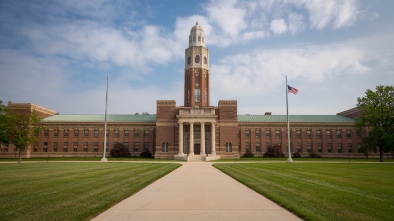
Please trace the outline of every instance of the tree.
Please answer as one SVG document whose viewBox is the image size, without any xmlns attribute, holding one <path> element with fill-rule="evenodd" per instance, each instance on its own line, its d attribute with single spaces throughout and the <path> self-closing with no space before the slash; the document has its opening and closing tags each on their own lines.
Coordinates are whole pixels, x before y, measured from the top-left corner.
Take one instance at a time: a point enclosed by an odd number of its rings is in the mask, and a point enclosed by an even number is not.
<svg viewBox="0 0 394 221">
<path fill-rule="evenodd" d="M 41 119 L 39 116 L 38 112 L 34 111 L 30 113 L 19 113 L 11 110 L 4 106 L 0 100 L 0 140 L 1 144 L 7 145 L 12 144 L 18 149 L 19 155 L 19 163 L 21 163 L 21 152 L 25 150 L 29 145 L 32 145 L 38 141 L 38 136 L 42 128 L 40 124 Z"/>
<path fill-rule="evenodd" d="M 269 147 L 268 146 L 267 150 L 263 155 L 263 157 L 283 157 L 285 156 L 283 152 L 282 151 L 281 147 L 278 145 L 274 145 Z"/>
<path fill-rule="evenodd" d="M 116 143 L 115 145 L 114 143 L 114 147 L 115 148 L 111 149 L 110 156 L 115 157 L 126 157 L 130 156 L 130 153 L 128 149 L 126 148 L 125 148 L 124 144 L 120 143 Z"/>
<path fill-rule="evenodd" d="M 386 151 L 394 151 L 394 90 L 393 86 L 376 86 L 376 92 L 368 89 L 365 93 L 367 96 L 357 99 L 358 103 L 357 105 L 360 109 L 360 115 L 356 119 L 357 132 L 365 131 L 367 132 L 365 137 L 363 140 L 363 145 L 369 148 L 379 147 L 380 157 L 380 162 L 383 162 L 383 153 Z"/>
</svg>

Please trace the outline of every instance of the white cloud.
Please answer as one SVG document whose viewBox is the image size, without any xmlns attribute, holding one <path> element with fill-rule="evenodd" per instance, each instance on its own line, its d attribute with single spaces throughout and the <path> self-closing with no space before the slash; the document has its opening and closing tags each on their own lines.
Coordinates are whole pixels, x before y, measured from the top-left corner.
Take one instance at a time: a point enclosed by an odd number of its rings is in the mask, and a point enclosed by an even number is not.
<svg viewBox="0 0 394 221">
<path fill-rule="evenodd" d="M 287 26 L 285 21 L 283 20 L 285 19 L 278 19 L 276 20 L 272 20 L 270 25 L 270 29 L 274 34 L 279 35 L 285 33 L 287 30 Z"/>
<path fill-rule="evenodd" d="M 334 28 L 342 28 L 350 26 L 356 21 L 358 13 L 358 8 L 355 0 L 319 0 L 321 1 L 313 0 L 305 0 L 299 3 L 308 10 L 311 26 L 312 28 L 323 29 L 330 25 L 331 23 Z"/>
<path fill-rule="evenodd" d="M 212 65 L 211 70 L 214 75 L 212 75 L 212 85 L 218 95 L 228 97 L 247 97 L 253 94 L 264 94 L 276 89 L 283 81 L 284 75 L 288 75 L 290 79 L 302 79 L 313 82 L 320 82 L 329 77 L 352 73 L 363 73 L 369 69 L 359 62 L 364 58 L 364 53 L 358 49 L 342 45 L 335 44 L 322 46 L 314 45 L 297 47 L 297 48 L 269 50 L 257 50 L 251 53 L 244 54 L 240 54 L 223 58 L 219 65 Z"/>
</svg>

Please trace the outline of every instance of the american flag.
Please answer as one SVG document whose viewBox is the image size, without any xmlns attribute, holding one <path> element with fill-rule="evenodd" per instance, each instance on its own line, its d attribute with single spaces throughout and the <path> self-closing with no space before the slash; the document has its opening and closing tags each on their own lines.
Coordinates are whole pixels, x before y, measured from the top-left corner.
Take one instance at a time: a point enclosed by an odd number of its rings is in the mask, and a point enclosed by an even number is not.
<svg viewBox="0 0 394 221">
<path fill-rule="evenodd" d="M 292 93 L 296 95 L 298 92 L 298 90 L 297 89 L 292 87 L 288 85 L 287 84 L 288 88 L 288 93 Z"/>
</svg>

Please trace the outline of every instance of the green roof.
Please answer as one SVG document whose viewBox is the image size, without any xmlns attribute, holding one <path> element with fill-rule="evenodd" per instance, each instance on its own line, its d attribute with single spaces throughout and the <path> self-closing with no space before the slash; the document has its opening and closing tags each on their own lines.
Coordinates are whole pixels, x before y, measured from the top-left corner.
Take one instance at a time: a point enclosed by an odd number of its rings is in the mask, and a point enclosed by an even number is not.
<svg viewBox="0 0 394 221">
<path fill-rule="evenodd" d="M 311 123 L 316 122 L 314 123 L 332 122 L 336 122 L 355 123 L 354 119 L 339 115 L 290 115 L 289 117 L 289 121 L 292 122 L 306 122 Z M 238 122 L 287 122 L 287 115 L 250 115 L 246 114 L 248 115 L 238 115 Z"/>
<path fill-rule="evenodd" d="M 90 114 L 69 114 L 71 115 L 64 114 L 65 115 L 61 114 L 57 115 L 54 115 L 43 119 L 44 122 L 65 122 L 63 121 L 72 122 L 104 122 L 105 118 L 105 114 L 96 114 L 98 115 Z M 126 115 L 108 114 L 107 117 L 107 122 L 156 122 L 156 115 Z"/>
</svg>

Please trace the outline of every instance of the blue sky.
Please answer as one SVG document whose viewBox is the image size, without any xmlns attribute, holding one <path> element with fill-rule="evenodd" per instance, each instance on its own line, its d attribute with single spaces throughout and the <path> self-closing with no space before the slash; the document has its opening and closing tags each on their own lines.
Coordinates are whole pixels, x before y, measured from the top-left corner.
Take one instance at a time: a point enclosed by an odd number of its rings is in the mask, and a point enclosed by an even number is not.
<svg viewBox="0 0 394 221">
<path fill-rule="evenodd" d="M 378 85 L 394 85 L 394 16 L 392 12 L 394 1 L 388 0 L 253 0 L 247 1 L 235 0 L 201 1 L 179 0 L 141 0 L 51 1 L 0 1 L 0 99 L 7 102 L 33 103 L 56 111 L 62 114 L 103 114 L 105 109 L 106 76 L 109 75 L 108 114 L 131 114 L 144 112 L 155 113 L 157 99 L 175 100 L 178 106 L 183 106 L 184 51 L 188 46 L 188 37 L 191 29 L 197 20 L 204 30 L 210 55 L 211 91 L 211 105 L 217 106 L 218 101 L 227 99 L 238 100 L 238 114 L 263 114 L 268 111 L 277 114 L 286 114 L 285 90 L 285 76 L 288 75 L 288 84 L 300 90 L 297 95 L 289 94 L 289 104 L 290 114 L 333 114 L 355 107 L 358 97 L 362 97 L 367 89 L 373 89 Z"/>
</svg>

